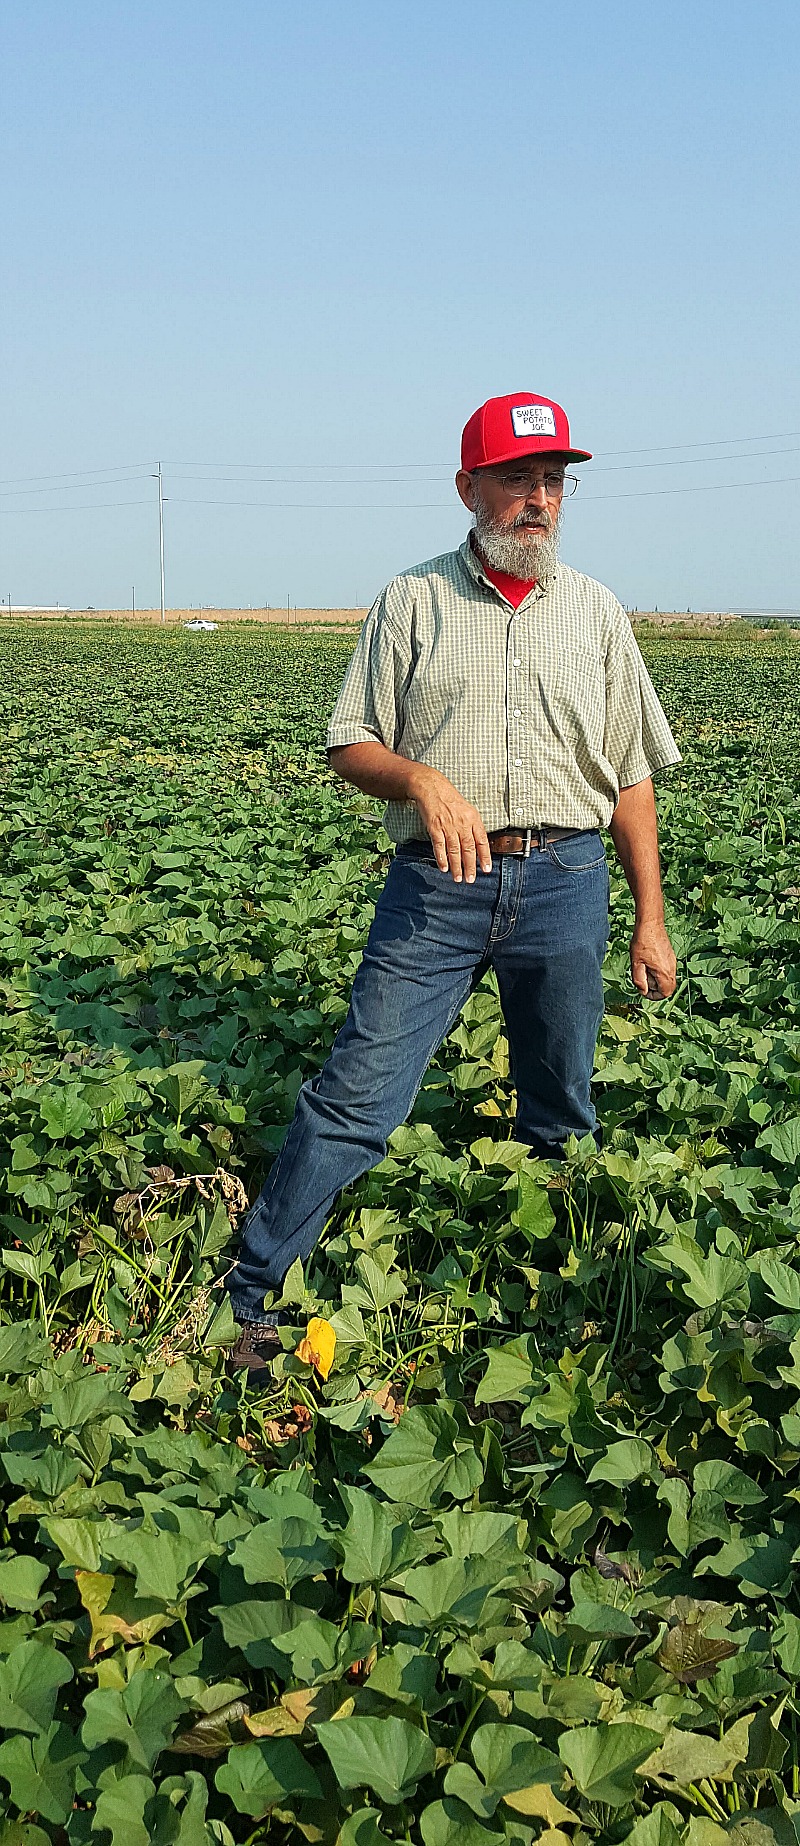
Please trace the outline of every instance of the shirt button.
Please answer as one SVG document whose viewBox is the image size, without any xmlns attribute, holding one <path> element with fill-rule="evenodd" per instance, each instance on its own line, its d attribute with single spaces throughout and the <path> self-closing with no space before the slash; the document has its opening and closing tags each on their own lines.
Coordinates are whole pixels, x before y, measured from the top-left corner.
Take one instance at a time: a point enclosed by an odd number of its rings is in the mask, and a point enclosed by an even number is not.
<svg viewBox="0 0 800 1846">
<path fill-rule="evenodd" d="M 515 766 L 519 767 L 522 766 L 523 759 L 514 759 Z"/>
<path fill-rule="evenodd" d="M 521 816 L 524 811 L 522 807 L 518 807 L 514 810 L 516 815 Z"/>
<path fill-rule="evenodd" d="M 513 712 L 513 717 L 518 718 L 522 716 L 521 708 L 515 708 Z"/>
<path fill-rule="evenodd" d="M 520 658 L 513 658 L 513 665 L 515 668 L 520 667 L 522 663 Z"/>
</svg>

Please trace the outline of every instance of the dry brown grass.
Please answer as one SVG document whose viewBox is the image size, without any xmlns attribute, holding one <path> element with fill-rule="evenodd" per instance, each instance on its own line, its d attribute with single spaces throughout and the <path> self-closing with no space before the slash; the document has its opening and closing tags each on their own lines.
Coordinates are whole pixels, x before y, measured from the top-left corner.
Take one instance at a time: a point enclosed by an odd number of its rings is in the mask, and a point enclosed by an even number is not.
<svg viewBox="0 0 800 1846">
<path fill-rule="evenodd" d="M 634 627 L 641 624 L 659 628 L 668 628 L 680 625 L 692 629 L 704 631 L 726 627 L 737 622 L 740 618 L 729 612 L 666 612 L 658 611 L 650 612 L 638 610 L 630 615 Z"/>
<path fill-rule="evenodd" d="M 367 608 L 289 608 L 283 607 L 270 608 L 232 608 L 166 609 L 165 624 L 174 627 L 198 618 L 214 621 L 221 626 L 241 623 L 273 626 L 285 629 L 322 626 L 349 627 L 361 625 L 367 613 Z M 13 618 L 34 622 L 46 622 L 65 619 L 74 622 L 100 621 L 111 623 L 140 623 L 144 625 L 160 625 L 160 609 L 114 610 L 87 609 L 83 610 L 22 611 Z M 740 619 L 728 612 L 700 612 L 636 611 L 631 618 L 635 627 L 642 624 L 657 628 L 669 628 L 681 625 L 693 631 L 705 632 L 725 627 Z"/>
<path fill-rule="evenodd" d="M 198 618 L 226 625 L 233 623 L 264 624 L 287 628 L 323 625 L 343 626 L 360 625 L 367 613 L 367 608 L 335 608 L 325 609 L 291 608 L 289 613 L 285 606 L 271 609 L 245 608 L 166 609 L 165 624 L 173 627 Z M 39 623 L 53 621 L 127 623 L 135 622 L 146 625 L 160 625 L 160 609 L 137 609 L 134 614 L 130 609 L 42 610 L 18 613 L 12 609 L 12 619 Z"/>
</svg>

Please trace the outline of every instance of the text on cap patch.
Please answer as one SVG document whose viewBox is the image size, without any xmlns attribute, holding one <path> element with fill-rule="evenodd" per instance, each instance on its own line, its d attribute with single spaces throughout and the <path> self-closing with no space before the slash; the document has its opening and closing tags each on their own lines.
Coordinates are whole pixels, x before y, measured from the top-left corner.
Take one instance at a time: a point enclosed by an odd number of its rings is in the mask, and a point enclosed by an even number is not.
<svg viewBox="0 0 800 1846">
<path fill-rule="evenodd" d="M 547 405 L 527 404 L 511 408 L 511 415 L 514 434 L 518 437 L 546 435 L 556 436 L 555 416 L 552 408 Z"/>
</svg>

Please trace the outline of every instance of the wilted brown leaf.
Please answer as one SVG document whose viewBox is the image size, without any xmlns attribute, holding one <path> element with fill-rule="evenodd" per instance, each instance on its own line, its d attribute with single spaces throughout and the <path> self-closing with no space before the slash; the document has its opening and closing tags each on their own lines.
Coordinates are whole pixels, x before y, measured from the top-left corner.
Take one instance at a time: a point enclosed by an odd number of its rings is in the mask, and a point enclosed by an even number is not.
<svg viewBox="0 0 800 1846">
<path fill-rule="evenodd" d="M 133 1620 L 129 1617 L 135 1612 L 128 1606 L 132 1599 L 123 1593 L 123 1609 L 109 1607 L 116 1591 L 116 1580 L 113 1575 L 77 1569 L 75 1579 L 81 1601 L 90 1618 L 91 1634 L 88 1652 L 90 1659 L 102 1653 L 111 1645 L 120 1640 L 138 1645 L 148 1642 L 167 1622 L 163 1609 L 140 1599 Z"/>
<path fill-rule="evenodd" d="M 657 1656 L 660 1665 L 683 1685 L 694 1685 L 701 1679 L 713 1676 L 719 1664 L 741 1651 L 738 1643 L 723 1639 L 717 1639 L 703 1633 L 698 1621 L 678 1623 L 668 1631 Z"/>
<path fill-rule="evenodd" d="M 203 1716 L 189 1729 L 177 1734 L 168 1747 L 172 1753 L 197 1755 L 208 1758 L 220 1755 L 236 1740 L 235 1727 L 248 1722 L 248 1707 L 245 1701 L 236 1699 Z"/>
<path fill-rule="evenodd" d="M 114 1214 L 123 1217 L 128 1215 L 138 1206 L 140 1195 L 135 1192 L 124 1192 L 114 1201 L 113 1208 Z"/>
<path fill-rule="evenodd" d="M 310 1724 L 318 1724 L 336 1717 L 350 1716 L 356 1704 L 352 1697 L 341 1698 L 341 1689 L 332 1683 L 318 1686 L 298 1689 L 284 1694 L 276 1705 L 245 1717 L 245 1724 L 249 1733 L 255 1737 L 297 1736 Z"/>
<path fill-rule="evenodd" d="M 593 1557 L 593 1562 L 599 1573 L 605 1580 L 618 1579 L 624 1580 L 630 1587 L 635 1587 L 640 1580 L 641 1573 L 631 1566 L 624 1560 L 618 1562 L 611 1559 L 606 1555 L 599 1545 L 595 1550 Z"/>
<path fill-rule="evenodd" d="M 404 1393 L 401 1387 L 390 1381 L 373 1391 L 364 1394 L 371 1396 L 386 1419 L 392 1421 L 395 1425 L 399 1422 L 404 1410 Z"/>
<path fill-rule="evenodd" d="M 279 1446 L 307 1432 L 313 1421 L 312 1414 L 304 1404 L 294 1404 L 291 1409 L 265 1421 L 263 1425 L 264 1440 L 270 1445 Z"/>
</svg>

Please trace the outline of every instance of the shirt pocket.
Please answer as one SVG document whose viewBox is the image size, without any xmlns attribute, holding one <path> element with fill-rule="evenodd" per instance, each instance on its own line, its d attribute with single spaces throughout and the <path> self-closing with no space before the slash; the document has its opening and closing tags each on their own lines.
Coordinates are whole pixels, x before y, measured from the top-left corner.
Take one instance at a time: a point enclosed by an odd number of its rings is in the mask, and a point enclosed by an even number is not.
<svg viewBox="0 0 800 1846">
<path fill-rule="evenodd" d="M 569 648 L 540 677 L 541 694 L 550 725 L 557 736 L 583 760 L 595 760 L 603 753 L 606 713 L 606 685 L 604 660 L 600 655 L 585 649 Z"/>
<path fill-rule="evenodd" d="M 464 663 L 453 660 L 443 662 L 436 660 L 423 671 L 417 670 L 411 679 L 404 705 L 403 740 L 417 748 L 426 748 L 443 733 L 456 729 L 468 735 L 475 720 L 474 703 L 474 690 Z"/>
</svg>

